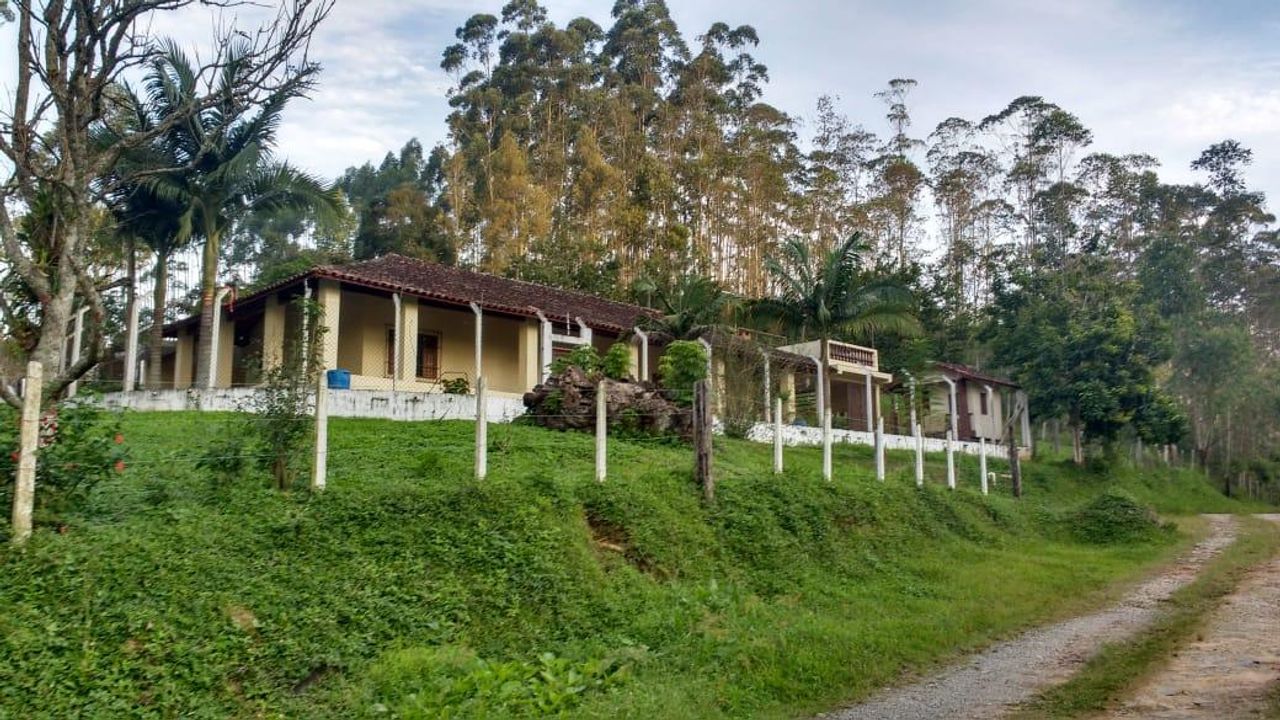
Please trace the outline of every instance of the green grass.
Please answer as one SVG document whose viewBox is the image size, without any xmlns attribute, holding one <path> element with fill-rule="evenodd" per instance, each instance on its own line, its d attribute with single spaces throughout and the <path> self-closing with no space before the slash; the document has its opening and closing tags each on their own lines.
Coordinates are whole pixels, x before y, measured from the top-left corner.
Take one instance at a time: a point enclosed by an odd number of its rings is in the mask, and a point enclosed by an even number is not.
<svg viewBox="0 0 1280 720">
<path fill-rule="evenodd" d="M 874 481 L 867 447 L 837 447 L 834 483 L 822 482 L 817 449 L 788 449 L 786 475 L 771 475 L 769 446 L 717 440 L 717 503 L 706 508 L 692 482 L 688 446 L 612 440 L 608 482 L 593 482 L 591 437 L 518 426 L 494 426 L 490 432 L 490 478 L 472 480 L 471 424 L 333 420 L 328 491 L 276 493 L 260 475 L 223 483 L 193 464 L 227 424 L 225 415 L 172 413 L 125 417 L 130 470 L 100 488 L 62 534 L 41 528 L 25 551 L 0 550 L 0 717 L 495 717 L 562 713 L 591 718 L 793 717 L 860 698 L 875 688 L 1027 627 L 1091 607 L 1187 543 L 1161 532 L 1142 542 L 1102 544 L 1077 541 L 1066 518 L 1106 489 L 1118 487 L 1166 512 L 1242 508 L 1189 475 L 1117 471 L 1105 479 L 1061 464 L 1027 464 L 1026 499 L 976 493 L 976 459 L 960 458 L 961 491 L 942 488 L 943 458 L 929 456 L 929 486 L 915 489 L 910 454 L 891 453 L 889 482 Z"/>
<path fill-rule="evenodd" d="M 1232 592 L 1250 569 L 1274 556 L 1280 549 L 1280 529 L 1273 523 L 1251 518 L 1242 518 L 1241 534 L 1236 541 L 1210 562 L 1194 581 L 1174 594 L 1156 621 L 1135 636 L 1120 643 L 1107 645 L 1067 682 L 1044 692 L 1027 704 L 1019 716 L 1025 718 L 1073 718 L 1093 715 L 1117 701 L 1193 638 L 1211 611 L 1219 606 L 1223 598 Z"/>
</svg>

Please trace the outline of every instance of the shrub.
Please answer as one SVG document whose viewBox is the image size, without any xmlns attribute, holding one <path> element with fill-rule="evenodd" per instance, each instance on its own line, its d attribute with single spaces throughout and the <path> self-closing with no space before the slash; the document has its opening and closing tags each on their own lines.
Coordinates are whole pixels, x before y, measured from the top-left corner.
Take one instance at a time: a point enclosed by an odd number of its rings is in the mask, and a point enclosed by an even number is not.
<svg viewBox="0 0 1280 720">
<path fill-rule="evenodd" d="M 659 369 L 662 386 L 675 392 L 678 398 L 686 402 L 691 401 L 693 387 L 696 382 L 707 377 L 707 353 L 699 341 L 673 341 L 666 348 L 659 363 Z"/>
<path fill-rule="evenodd" d="M 1097 544 L 1117 544 L 1147 541 L 1171 534 L 1170 528 L 1162 526 L 1153 510 L 1141 504 L 1131 496 L 1117 491 L 1107 491 L 1066 516 L 1069 532 L 1079 541 Z"/>
<path fill-rule="evenodd" d="M 570 367 L 576 367 L 588 374 L 595 374 L 601 370 L 601 360 L 595 348 L 590 345 L 581 345 L 564 355 L 554 360 L 551 365 L 550 370 L 551 374 L 558 375 Z"/>
<path fill-rule="evenodd" d="M 607 378 L 618 380 L 625 380 L 630 377 L 631 363 L 631 356 L 630 347 L 625 343 L 619 342 L 612 345 L 601 360 L 600 365 L 602 371 Z"/>
<path fill-rule="evenodd" d="M 51 406 L 40 419 L 40 437 L 37 463 L 35 509 L 41 522 L 57 522 L 63 514 L 79 508 L 97 484 L 114 473 L 123 471 L 127 457 L 118 414 L 105 413 L 94 401 L 72 400 Z M 18 460 L 19 434 L 19 414 L 14 410 L 4 405 L 0 411 L 0 498 L 7 509 L 11 501 Z"/>
</svg>

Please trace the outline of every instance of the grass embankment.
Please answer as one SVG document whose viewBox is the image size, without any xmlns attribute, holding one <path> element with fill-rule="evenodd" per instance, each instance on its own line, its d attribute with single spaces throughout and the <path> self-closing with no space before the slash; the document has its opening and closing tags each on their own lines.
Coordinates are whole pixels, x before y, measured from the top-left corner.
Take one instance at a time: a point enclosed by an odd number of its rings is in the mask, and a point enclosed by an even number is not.
<svg viewBox="0 0 1280 720">
<path fill-rule="evenodd" d="M 1067 682 L 1046 691 L 1029 703 L 1017 716 L 1028 720 L 1035 718 L 1072 718 L 1092 716 L 1119 700 L 1193 639 L 1210 614 L 1239 584 L 1250 570 L 1280 552 L 1280 529 L 1273 523 L 1253 518 L 1241 518 L 1241 535 L 1203 569 L 1194 581 L 1173 595 L 1158 618 L 1136 636 L 1123 642 L 1107 645 Z"/>
<path fill-rule="evenodd" d="M 976 493 L 976 460 L 960 459 L 961 491 L 942 488 L 943 458 L 929 458 L 930 485 L 915 489 L 909 454 L 890 454 L 890 481 L 875 483 L 867 447 L 837 447 L 835 482 L 822 482 L 818 449 L 787 450 L 788 474 L 771 476 L 768 446 L 717 440 L 718 498 L 705 508 L 691 482 L 689 448 L 650 442 L 611 441 L 609 480 L 593 482 L 591 437 L 516 426 L 491 428 L 489 480 L 471 480 L 471 424 L 332 420 L 328 491 L 275 493 L 260 476 L 219 481 L 193 462 L 226 421 L 213 414 L 130 415 L 124 422 L 131 466 L 122 477 L 98 488 L 83 515 L 69 520 L 67 534 L 39 531 L 26 551 L 0 550 L 0 717 L 465 717 L 567 713 L 582 717 L 787 717 L 833 706 L 959 652 L 1096 602 L 1105 589 L 1171 555 L 1179 545 L 1168 532 L 1146 533 L 1142 540 L 1099 544 L 1079 523 L 1117 520 L 1109 506 L 1079 509 L 1115 485 L 1165 511 L 1235 508 L 1193 476 L 1120 473 L 1107 480 L 1060 465 L 1027 464 L 1026 500 Z"/>
</svg>

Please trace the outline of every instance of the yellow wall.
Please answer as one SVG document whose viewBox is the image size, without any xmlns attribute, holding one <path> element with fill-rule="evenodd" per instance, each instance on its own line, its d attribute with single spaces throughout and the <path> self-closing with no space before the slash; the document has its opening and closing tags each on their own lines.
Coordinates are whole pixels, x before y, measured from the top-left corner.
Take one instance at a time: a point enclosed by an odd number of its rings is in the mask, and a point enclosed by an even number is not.
<svg viewBox="0 0 1280 720">
<path fill-rule="evenodd" d="M 193 359 L 195 347 L 194 340 L 191 332 L 185 330 L 179 332 L 174 362 L 174 389 L 187 389 L 192 385 L 193 379 L 192 375 Z"/>
</svg>

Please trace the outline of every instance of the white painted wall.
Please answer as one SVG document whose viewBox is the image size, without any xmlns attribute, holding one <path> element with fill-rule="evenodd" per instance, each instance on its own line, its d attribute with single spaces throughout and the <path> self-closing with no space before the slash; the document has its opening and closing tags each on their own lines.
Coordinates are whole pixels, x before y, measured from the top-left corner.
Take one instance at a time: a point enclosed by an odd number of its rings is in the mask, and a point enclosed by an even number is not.
<svg viewBox="0 0 1280 720">
<path fill-rule="evenodd" d="M 475 396 L 420 392 L 393 392 L 380 390 L 330 390 L 328 394 L 328 412 L 331 417 L 377 418 L 407 421 L 450 420 L 473 420 L 475 416 Z M 240 411 L 245 409 L 255 390 L 251 388 L 228 388 L 230 389 L 138 391 L 129 393 L 110 393 L 102 396 L 101 404 L 110 409 L 127 409 L 146 412 L 195 410 L 216 411 Z M 486 399 L 489 422 L 509 422 L 524 412 L 523 402 L 518 396 L 490 393 Z"/>
</svg>

